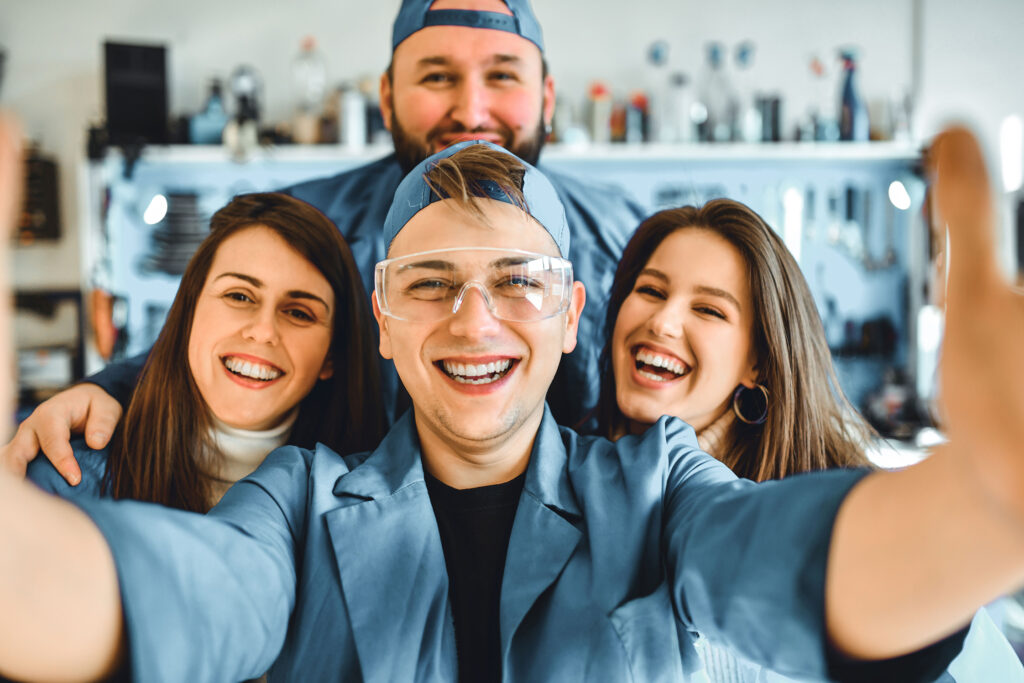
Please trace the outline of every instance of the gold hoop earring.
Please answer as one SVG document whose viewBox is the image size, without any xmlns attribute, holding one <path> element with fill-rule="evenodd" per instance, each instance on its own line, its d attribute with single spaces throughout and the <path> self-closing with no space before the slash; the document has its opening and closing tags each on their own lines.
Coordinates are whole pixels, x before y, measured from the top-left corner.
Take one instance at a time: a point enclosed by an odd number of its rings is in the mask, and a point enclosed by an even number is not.
<svg viewBox="0 0 1024 683">
<path fill-rule="evenodd" d="M 749 389 L 741 384 L 734 392 L 733 401 L 733 410 L 738 419 L 747 424 L 754 425 L 763 424 L 767 419 L 769 407 L 769 393 L 766 387 L 757 383 L 753 389 Z M 750 407 L 752 403 L 758 411 L 756 418 L 751 418 L 744 414 L 744 406 Z"/>
</svg>

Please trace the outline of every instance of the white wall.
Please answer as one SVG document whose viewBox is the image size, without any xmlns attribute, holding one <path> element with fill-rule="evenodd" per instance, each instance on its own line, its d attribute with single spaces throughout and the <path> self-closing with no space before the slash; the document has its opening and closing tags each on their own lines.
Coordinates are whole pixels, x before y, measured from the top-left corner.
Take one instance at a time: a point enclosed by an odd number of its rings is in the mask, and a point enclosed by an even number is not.
<svg viewBox="0 0 1024 683">
<path fill-rule="evenodd" d="M 61 163 L 62 209 L 67 239 L 55 246 L 36 245 L 18 251 L 13 279 L 20 287 L 77 286 L 79 275 L 74 235 L 78 202 L 74 168 L 84 154 L 86 126 L 103 118 L 101 42 L 106 38 L 170 45 L 171 106 L 174 113 L 194 112 L 202 103 L 208 78 L 227 75 L 239 63 L 249 63 L 264 75 L 266 115 L 273 120 L 288 115 L 288 71 L 302 35 L 318 37 L 333 81 L 379 74 L 389 58 L 390 25 L 399 0 L 298 0 L 288 3 L 259 0 L 0 0 L 0 42 L 9 55 L 0 102 L 20 115 L 27 129 Z M 757 42 L 756 76 L 758 88 L 783 94 L 787 133 L 814 95 L 806 65 L 812 52 L 830 58 L 838 45 L 855 45 L 861 50 L 861 85 L 867 98 L 894 96 L 912 87 L 912 0 L 719 0 L 713 3 L 679 0 L 533 0 L 544 29 L 548 60 L 562 96 L 581 103 L 588 82 L 602 77 L 621 95 L 645 83 L 645 49 L 656 38 L 670 42 L 670 68 L 697 73 L 706 41 L 719 39 L 731 46 L 745 38 Z M 973 121 L 991 143 L 1005 114 L 1024 111 L 1024 57 L 1018 33 L 1024 25 L 1024 3 L 1019 0 L 923 0 L 923 70 L 917 118 L 919 135 L 927 136 L 953 114 Z"/>
</svg>

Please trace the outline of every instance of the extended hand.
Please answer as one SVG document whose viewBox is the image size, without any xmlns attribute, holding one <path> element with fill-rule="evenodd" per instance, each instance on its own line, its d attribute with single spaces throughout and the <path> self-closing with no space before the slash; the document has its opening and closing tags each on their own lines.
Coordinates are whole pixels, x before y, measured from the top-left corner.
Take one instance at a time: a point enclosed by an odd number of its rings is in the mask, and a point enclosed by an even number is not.
<svg viewBox="0 0 1024 683">
<path fill-rule="evenodd" d="M 946 326 L 941 367 L 943 409 L 951 442 L 967 457 L 970 472 L 977 476 L 986 497 L 1024 529 L 1024 342 L 1024 296 L 1010 287 L 1000 271 L 996 255 L 995 219 L 992 192 L 983 156 L 974 137 L 965 129 L 954 127 L 938 137 L 929 156 L 935 178 L 935 193 L 940 219 L 947 224 L 950 238 L 950 264 L 948 277 Z"/>
<path fill-rule="evenodd" d="M 103 448 L 109 441 L 122 412 L 120 404 L 97 385 L 84 383 L 63 391 L 41 404 L 19 427 L 12 441 L 0 450 L 0 463 L 16 474 L 24 475 L 27 465 L 41 450 L 70 485 L 77 485 L 81 480 L 81 472 L 70 444 L 71 434 L 85 432 L 86 444 L 95 449 Z"/>
</svg>

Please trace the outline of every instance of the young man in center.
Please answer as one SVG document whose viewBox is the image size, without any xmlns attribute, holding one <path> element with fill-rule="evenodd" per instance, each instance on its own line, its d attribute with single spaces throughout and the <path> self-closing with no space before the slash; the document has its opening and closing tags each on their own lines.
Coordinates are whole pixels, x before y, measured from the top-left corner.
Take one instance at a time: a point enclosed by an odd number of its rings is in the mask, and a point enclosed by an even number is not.
<svg viewBox="0 0 1024 683">
<path fill-rule="evenodd" d="M 726 467 L 697 449 L 692 429 L 671 418 L 613 443 L 559 427 L 542 401 L 561 354 L 572 348 L 585 295 L 564 258 L 570 238 L 555 190 L 539 172 L 494 146 L 459 145 L 431 158 L 403 179 L 385 225 L 389 257 L 376 266 L 375 303 L 383 354 L 392 357 L 414 404 L 373 453 L 341 457 L 327 450 L 279 449 L 205 517 L 128 501 L 80 501 L 87 516 L 0 473 L 0 567 L 0 603 L 15 606 L 0 612 L 0 672 L 28 678 L 51 676 L 58 664 L 81 675 L 107 673 L 122 648 L 136 680 L 239 680 L 270 670 L 270 680 L 463 681 L 603 681 L 684 679 L 700 666 L 686 631 L 696 631 L 779 673 L 812 679 L 935 680 L 960 648 L 964 627 L 980 604 L 1024 581 L 1024 468 L 1018 460 L 1024 393 L 1000 373 L 1024 371 L 1016 346 L 997 335 L 1005 324 L 1022 328 L 1024 305 L 993 277 L 985 181 L 972 140 L 955 135 L 938 148 L 953 190 L 941 189 L 954 238 L 966 257 L 951 267 L 951 322 L 945 386 L 952 390 L 983 382 L 971 400 L 950 403 L 951 443 L 922 464 L 899 473 L 832 471 L 761 484 L 736 479 Z M 80 553 L 68 580 L 54 581 L 62 547 Z M 47 601 L 25 600 L 37 590 Z"/>
</svg>

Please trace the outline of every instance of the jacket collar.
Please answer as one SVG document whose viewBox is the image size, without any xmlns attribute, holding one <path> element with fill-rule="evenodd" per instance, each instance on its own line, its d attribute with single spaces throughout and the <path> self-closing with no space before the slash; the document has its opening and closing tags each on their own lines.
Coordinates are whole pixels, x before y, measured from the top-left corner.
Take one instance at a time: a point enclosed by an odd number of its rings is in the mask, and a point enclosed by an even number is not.
<svg viewBox="0 0 1024 683">
<path fill-rule="evenodd" d="M 558 426 L 549 408 L 545 403 L 544 415 L 535 440 L 528 467 L 524 489 L 544 505 L 568 517 L 577 518 L 581 515 L 580 507 L 571 487 L 568 474 L 568 457 L 566 437 L 572 435 L 572 431 Z"/>
<path fill-rule="evenodd" d="M 361 666 L 366 681 L 409 680 L 413 671 L 451 672 L 454 665 L 454 640 L 448 596 L 448 578 L 437 526 L 425 484 L 415 421 L 410 410 L 395 424 L 377 449 L 363 462 L 338 480 L 333 490 L 338 497 L 355 499 L 325 515 Z M 535 602 L 557 580 L 583 536 L 579 526 L 580 508 L 569 484 L 567 442 L 572 442 L 570 430 L 561 431 L 546 406 L 534 444 L 507 551 L 500 607 L 501 656 L 507 659 L 514 634 Z"/>
<path fill-rule="evenodd" d="M 333 492 L 338 496 L 350 496 L 367 500 L 384 498 L 409 485 L 425 481 L 420 452 L 420 446 L 412 410 L 408 410 L 393 426 L 379 445 L 366 460 L 336 482 Z"/>
<path fill-rule="evenodd" d="M 378 499 L 393 494 L 403 487 L 425 480 L 413 410 L 408 410 L 394 425 L 374 452 L 361 464 L 339 479 L 334 488 L 335 495 L 342 496 L 346 495 L 366 499 Z M 527 470 L 524 490 L 542 504 L 568 517 L 579 517 L 581 513 L 568 478 L 568 455 L 562 431 L 545 403 L 543 417 L 535 439 Z"/>
<path fill-rule="evenodd" d="M 546 404 L 545 411 L 534 443 L 524 485 L 507 550 L 500 604 L 500 628 L 503 665 L 507 663 L 513 637 L 527 614 L 537 600 L 556 580 L 573 554 L 582 536 L 579 526 L 581 512 L 569 482 L 567 443 L 572 435 L 570 430 L 561 431 Z"/>
</svg>

